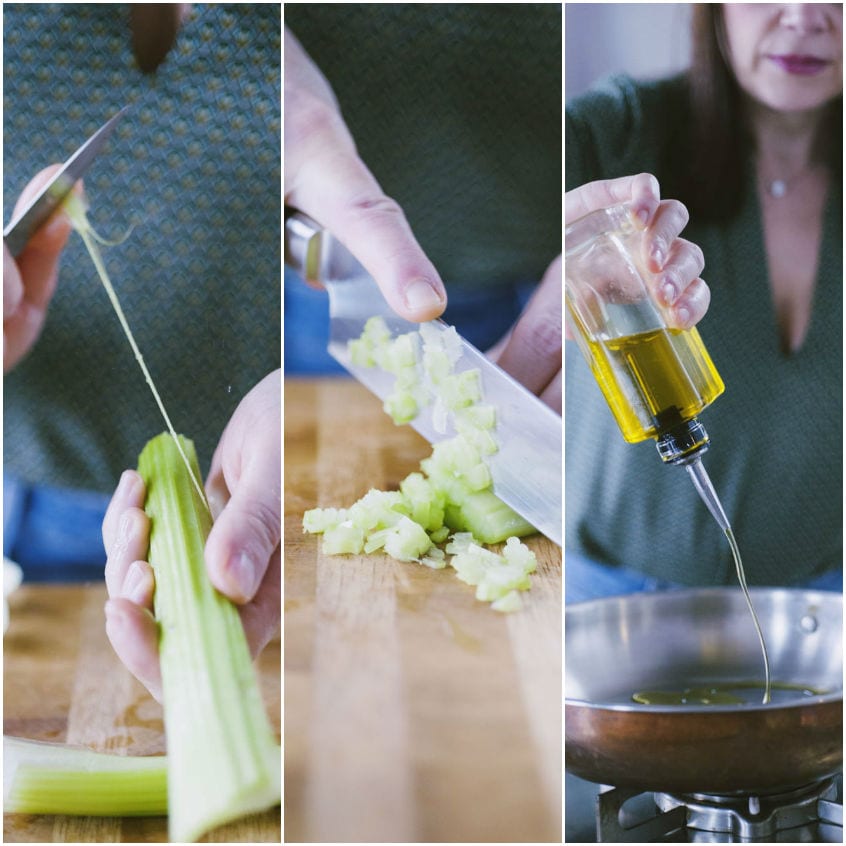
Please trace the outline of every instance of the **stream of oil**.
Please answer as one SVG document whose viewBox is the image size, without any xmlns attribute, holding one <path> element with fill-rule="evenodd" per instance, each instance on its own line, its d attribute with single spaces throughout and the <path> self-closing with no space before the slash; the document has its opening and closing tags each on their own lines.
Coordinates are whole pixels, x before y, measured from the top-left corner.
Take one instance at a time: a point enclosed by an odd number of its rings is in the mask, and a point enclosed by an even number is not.
<svg viewBox="0 0 846 846">
<path fill-rule="evenodd" d="M 767 705 L 771 700 L 771 680 L 768 653 L 762 630 L 750 596 L 746 581 L 745 574 L 737 543 L 731 528 L 727 527 L 724 531 L 729 542 L 734 560 L 738 579 L 754 624 L 763 656 L 765 681 L 762 703 Z"/>
<path fill-rule="evenodd" d="M 765 689 L 765 682 L 759 681 L 740 681 L 700 684 L 694 687 L 688 687 L 681 690 L 652 690 L 635 692 L 632 696 L 632 700 L 640 704 L 651 705 L 719 705 L 747 704 L 751 702 L 749 694 Z M 783 682 L 771 682 L 769 686 L 772 694 L 781 693 L 777 698 L 785 701 L 799 698 L 823 695 L 826 691 L 799 684 Z"/>
</svg>

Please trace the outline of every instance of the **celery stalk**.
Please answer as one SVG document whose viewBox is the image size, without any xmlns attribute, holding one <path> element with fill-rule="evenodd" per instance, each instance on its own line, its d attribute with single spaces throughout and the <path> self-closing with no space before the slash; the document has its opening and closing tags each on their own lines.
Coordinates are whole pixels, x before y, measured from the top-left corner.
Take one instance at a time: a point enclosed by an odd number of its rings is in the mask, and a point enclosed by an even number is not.
<svg viewBox="0 0 846 846">
<path fill-rule="evenodd" d="M 107 754 L 74 747 L 3 736 L 4 811 L 8 813 L 25 813 L 112 816 L 158 816 L 167 814 L 167 770 L 165 757 L 136 757 Z"/>
<path fill-rule="evenodd" d="M 151 520 L 149 560 L 157 581 L 153 608 L 160 625 L 160 652 L 168 759 L 169 836 L 172 841 L 193 841 L 211 828 L 248 813 L 268 809 L 281 801 L 281 770 L 280 751 L 267 718 L 240 618 L 234 605 L 214 588 L 205 571 L 204 548 L 212 518 L 194 486 L 172 435 L 164 433 L 150 441 L 139 456 L 138 469 L 147 487 L 146 511 Z M 180 436 L 182 451 L 188 457 L 194 477 L 200 477 L 194 443 Z"/>
</svg>

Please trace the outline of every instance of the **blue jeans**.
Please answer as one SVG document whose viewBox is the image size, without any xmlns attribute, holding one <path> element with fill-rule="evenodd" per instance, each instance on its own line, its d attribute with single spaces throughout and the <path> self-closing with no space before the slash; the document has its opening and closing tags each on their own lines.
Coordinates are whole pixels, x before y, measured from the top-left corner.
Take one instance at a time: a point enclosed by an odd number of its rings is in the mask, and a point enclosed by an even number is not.
<svg viewBox="0 0 846 846">
<path fill-rule="evenodd" d="M 7 473 L 3 477 L 3 518 L 4 532 L 3 539 L 4 555 L 22 566 L 25 580 L 31 582 L 51 581 L 56 582 L 97 581 L 103 578 L 106 557 L 101 535 L 101 525 L 110 497 L 103 493 L 29 484 Z"/>
<path fill-rule="evenodd" d="M 566 551 L 564 565 L 565 581 L 565 602 L 569 604 L 594 599 L 645 591 L 667 590 L 684 587 L 678 583 L 652 578 L 631 570 L 609 566 L 595 561 L 573 551 Z M 843 591 L 843 576 L 842 569 L 837 568 L 795 586 L 813 590 Z"/>
</svg>

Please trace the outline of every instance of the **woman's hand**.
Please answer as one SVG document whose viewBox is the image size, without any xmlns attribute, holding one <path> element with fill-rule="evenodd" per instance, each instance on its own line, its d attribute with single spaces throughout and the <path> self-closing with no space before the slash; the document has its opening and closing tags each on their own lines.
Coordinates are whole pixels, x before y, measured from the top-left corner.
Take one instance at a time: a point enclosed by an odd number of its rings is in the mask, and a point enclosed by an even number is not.
<svg viewBox="0 0 846 846">
<path fill-rule="evenodd" d="M 699 322 L 706 313 L 710 300 L 709 288 L 700 276 L 705 264 L 701 248 L 679 236 L 689 220 L 686 206 L 675 200 L 661 200 L 658 182 L 654 176 L 645 173 L 629 177 L 591 182 L 565 193 L 565 226 L 593 211 L 619 204 L 627 204 L 647 227 L 643 242 L 644 260 L 648 268 L 654 275 L 646 281 L 652 286 L 652 297 L 660 304 L 669 307 L 668 316 L 674 328 L 689 328 Z"/>
<path fill-rule="evenodd" d="M 281 384 L 278 370 L 266 377 L 249 392 L 236 409 L 221 438 L 213 458 L 206 487 L 215 522 L 205 546 L 206 569 L 214 586 L 238 605 L 251 654 L 256 656 L 280 626 L 281 454 Z M 122 476 L 103 520 L 103 536 L 107 554 L 105 574 L 109 598 L 105 606 L 107 634 L 119 658 L 158 700 L 161 696 L 161 677 L 158 656 L 158 630 L 153 615 L 154 574 L 147 559 L 150 524 L 143 508 L 145 497 L 144 482 L 136 472 L 128 469 Z"/>
<path fill-rule="evenodd" d="M 399 205 L 385 195 L 374 177 L 359 157 L 354 143 L 329 84 L 293 35 L 285 29 L 285 203 L 311 216 L 334 234 L 373 276 L 389 304 L 397 314 L 411 321 L 430 320 L 440 315 L 446 306 L 446 294 L 439 275 L 417 242 Z"/>
<path fill-rule="evenodd" d="M 512 330 L 490 355 L 502 368 L 560 414 L 562 409 L 562 267 L 561 256 L 558 256 L 547 269 L 541 282 Z"/>
<path fill-rule="evenodd" d="M 40 335 L 46 316 L 47 308 L 55 290 L 58 277 L 59 257 L 70 233 L 70 224 L 63 214 L 57 213 L 34 234 L 16 260 L 4 243 L 3 296 L 4 373 L 10 371 L 27 353 Z M 15 206 L 13 217 L 19 212 L 62 165 L 52 165 L 39 173 L 28 183 Z"/>
</svg>

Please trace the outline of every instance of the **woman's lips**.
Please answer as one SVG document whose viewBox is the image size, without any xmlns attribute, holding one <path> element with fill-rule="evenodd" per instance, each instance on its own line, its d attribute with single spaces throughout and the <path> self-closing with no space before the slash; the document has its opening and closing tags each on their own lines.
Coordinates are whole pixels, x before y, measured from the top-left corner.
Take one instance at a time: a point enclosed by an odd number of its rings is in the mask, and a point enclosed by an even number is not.
<svg viewBox="0 0 846 846">
<path fill-rule="evenodd" d="M 830 62 L 824 59 L 812 56 L 793 54 L 784 54 L 782 55 L 770 55 L 768 58 L 775 64 L 787 73 L 799 75 L 814 75 L 820 73 L 828 67 Z"/>
</svg>

